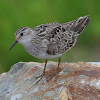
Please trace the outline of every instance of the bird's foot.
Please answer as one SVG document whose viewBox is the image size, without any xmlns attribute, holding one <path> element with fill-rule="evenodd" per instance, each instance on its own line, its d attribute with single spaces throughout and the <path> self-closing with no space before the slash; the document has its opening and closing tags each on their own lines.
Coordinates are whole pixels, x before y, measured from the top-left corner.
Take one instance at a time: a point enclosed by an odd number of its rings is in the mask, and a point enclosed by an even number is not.
<svg viewBox="0 0 100 100">
<path fill-rule="evenodd" d="M 56 82 L 59 76 L 58 77 L 59 72 L 57 68 L 55 75 L 54 82 Z"/>
<path fill-rule="evenodd" d="M 47 77 L 48 80 L 46 81 L 50 81 L 51 79 L 55 80 L 53 81 L 56 82 L 59 76 L 58 77 L 59 71 L 57 68 L 56 71 L 54 73 L 50 74 L 48 78 Z"/>
<path fill-rule="evenodd" d="M 34 84 L 36 84 L 42 79 L 45 74 L 45 72 L 44 72 L 40 75 L 35 77 L 35 79 L 36 81 L 39 77 L 39 80 Z"/>
</svg>

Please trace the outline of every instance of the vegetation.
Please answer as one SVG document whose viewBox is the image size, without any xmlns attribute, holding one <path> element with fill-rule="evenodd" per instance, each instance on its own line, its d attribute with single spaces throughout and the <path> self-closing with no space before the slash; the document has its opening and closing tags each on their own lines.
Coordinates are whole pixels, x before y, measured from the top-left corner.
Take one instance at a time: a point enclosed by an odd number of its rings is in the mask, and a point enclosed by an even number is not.
<svg viewBox="0 0 100 100">
<path fill-rule="evenodd" d="M 15 31 L 21 27 L 25 26 L 27 27 L 31 27 L 31 28 L 44 23 L 59 22 L 61 23 L 71 21 L 81 16 L 88 15 L 90 15 L 91 21 L 86 29 L 78 39 L 78 40 L 76 44 L 72 49 L 65 53 L 62 57 L 62 62 L 68 61 L 68 62 L 87 61 L 100 61 L 100 36 L 100 15 L 99 10 L 100 12 L 100 6 L 99 8 L 100 1 L 94 0 L 69 0 L 1 0 L 0 3 L 0 73 L 4 72 L 9 70 L 12 65 L 20 61 L 26 62 L 33 61 L 44 62 L 44 60 L 37 59 L 33 57 L 26 52 L 22 46 L 23 45 L 17 44 L 10 52 L 9 49 L 10 47 L 14 41 L 14 35 Z M 57 61 L 57 59 L 54 59 L 54 61 Z"/>
</svg>

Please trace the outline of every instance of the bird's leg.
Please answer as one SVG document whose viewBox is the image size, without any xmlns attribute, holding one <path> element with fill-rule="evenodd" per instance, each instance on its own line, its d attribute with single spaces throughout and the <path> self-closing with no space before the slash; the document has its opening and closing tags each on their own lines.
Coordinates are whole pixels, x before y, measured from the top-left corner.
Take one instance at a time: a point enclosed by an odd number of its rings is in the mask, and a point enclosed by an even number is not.
<svg viewBox="0 0 100 100">
<path fill-rule="evenodd" d="M 59 71 L 59 67 L 61 62 L 61 58 L 59 56 L 58 63 L 58 67 L 57 65 L 55 76 L 56 74 L 55 82 L 57 80 Z"/>
<path fill-rule="evenodd" d="M 51 80 L 55 75 L 55 81 L 56 81 L 58 76 L 60 63 L 61 62 L 61 58 L 59 57 L 58 61 L 58 65 L 54 74 L 53 74 L 49 76 L 53 76 L 48 80 Z"/>
<path fill-rule="evenodd" d="M 57 77 L 58 75 L 59 70 L 58 72 L 59 68 L 61 62 L 61 58 L 59 57 L 58 61 L 58 65 L 56 69 L 56 73 Z"/>
<path fill-rule="evenodd" d="M 47 63 L 47 59 L 45 59 L 45 64 L 44 69 L 42 75 L 41 75 L 34 78 L 39 78 L 40 76 L 40 78 L 36 83 L 36 84 L 42 79 L 45 74 L 46 67 Z"/>
<path fill-rule="evenodd" d="M 61 58 L 59 56 L 58 63 L 58 67 L 57 65 L 55 76 L 56 74 L 55 82 L 57 80 L 59 71 L 59 67 L 61 62 Z"/>
</svg>

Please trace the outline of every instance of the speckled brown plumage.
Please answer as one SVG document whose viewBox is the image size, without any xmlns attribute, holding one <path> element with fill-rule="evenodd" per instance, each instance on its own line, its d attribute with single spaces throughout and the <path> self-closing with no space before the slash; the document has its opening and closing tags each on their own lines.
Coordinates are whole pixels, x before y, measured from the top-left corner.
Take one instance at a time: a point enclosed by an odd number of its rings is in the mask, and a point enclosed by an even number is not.
<svg viewBox="0 0 100 100">
<path fill-rule="evenodd" d="M 64 23 L 52 23 L 42 24 L 34 28 L 23 27 L 16 31 L 15 35 L 15 39 L 16 39 L 14 43 L 11 47 L 10 49 L 17 43 L 18 43 L 22 44 L 27 52 L 33 56 L 40 59 L 45 59 L 45 65 L 44 69 L 43 74 L 42 74 L 40 79 L 42 79 L 43 75 L 45 74 L 45 70 L 47 62 L 47 59 L 59 58 L 59 61 L 57 69 L 58 69 L 61 61 L 60 56 L 63 55 L 63 54 L 74 46 L 79 36 L 87 26 L 90 20 L 87 15 L 83 17 L 80 17 L 77 19 L 70 22 Z"/>
</svg>

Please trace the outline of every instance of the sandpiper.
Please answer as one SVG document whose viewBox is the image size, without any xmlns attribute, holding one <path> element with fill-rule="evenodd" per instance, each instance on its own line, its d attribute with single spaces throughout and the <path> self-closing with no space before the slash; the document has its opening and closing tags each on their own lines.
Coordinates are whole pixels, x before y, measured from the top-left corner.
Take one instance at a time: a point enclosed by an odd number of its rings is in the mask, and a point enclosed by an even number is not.
<svg viewBox="0 0 100 100">
<path fill-rule="evenodd" d="M 47 61 L 48 59 L 59 58 L 58 63 L 57 69 L 58 69 L 61 61 L 60 55 L 61 57 L 63 54 L 74 46 L 77 40 L 77 39 L 83 31 L 87 26 L 90 20 L 88 16 L 83 16 L 85 17 L 80 17 L 77 19 L 70 22 L 64 23 L 52 23 L 42 24 L 34 28 L 24 27 L 23 27 L 19 29 L 15 32 L 15 41 L 11 47 L 10 50 L 11 50 L 14 45 L 18 43 L 22 44 L 27 52 L 33 56 L 40 59 L 45 59 L 45 63 L 44 70 L 41 76 L 40 75 L 40 79 L 37 83 L 40 81 L 45 74 L 46 67 Z"/>
</svg>

